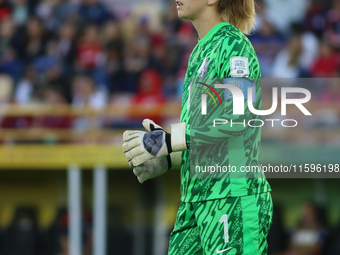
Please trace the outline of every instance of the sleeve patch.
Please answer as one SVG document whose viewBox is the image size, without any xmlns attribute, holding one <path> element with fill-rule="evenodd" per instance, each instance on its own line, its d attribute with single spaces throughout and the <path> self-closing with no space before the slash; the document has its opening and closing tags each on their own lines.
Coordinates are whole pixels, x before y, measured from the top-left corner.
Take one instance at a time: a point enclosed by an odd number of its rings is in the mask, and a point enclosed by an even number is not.
<svg viewBox="0 0 340 255">
<path fill-rule="evenodd" d="M 249 77 L 249 62 L 248 58 L 244 57 L 231 57 L 230 60 L 230 71 L 231 77 L 236 77 L 240 78 L 245 77 Z"/>
<path fill-rule="evenodd" d="M 252 100 L 254 104 L 256 101 L 256 83 L 244 78 L 227 78 L 223 80 L 223 83 L 226 84 L 233 85 L 239 88 L 242 92 L 244 96 L 245 97 L 243 98 L 248 100 L 248 88 L 252 88 Z M 226 89 L 225 92 L 224 96 L 224 100 L 229 100 L 233 99 L 233 95 L 229 89 Z"/>
</svg>

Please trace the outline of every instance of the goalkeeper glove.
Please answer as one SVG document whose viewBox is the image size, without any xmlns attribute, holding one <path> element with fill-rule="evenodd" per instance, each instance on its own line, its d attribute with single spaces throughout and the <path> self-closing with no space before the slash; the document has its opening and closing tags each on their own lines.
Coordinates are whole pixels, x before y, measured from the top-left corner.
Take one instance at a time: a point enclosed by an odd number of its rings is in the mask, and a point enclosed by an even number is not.
<svg viewBox="0 0 340 255">
<path fill-rule="evenodd" d="M 123 149 L 125 154 L 128 161 L 131 161 L 130 165 L 136 166 L 140 165 L 148 160 L 158 157 L 167 156 L 172 152 L 188 150 L 185 137 L 185 123 L 171 124 L 171 134 L 164 131 L 163 128 L 156 124 L 152 121 L 148 119 L 144 119 L 142 124 L 149 133 L 141 131 L 125 131 L 123 135 L 123 142 L 124 140 Z"/>
<path fill-rule="evenodd" d="M 140 183 L 142 183 L 147 180 L 150 179 L 157 177 L 167 172 L 169 169 L 174 168 L 180 166 L 181 162 L 181 152 L 174 152 L 169 155 L 151 159 L 143 163 L 142 165 L 136 166 L 133 168 L 133 172 L 137 178 Z"/>
</svg>

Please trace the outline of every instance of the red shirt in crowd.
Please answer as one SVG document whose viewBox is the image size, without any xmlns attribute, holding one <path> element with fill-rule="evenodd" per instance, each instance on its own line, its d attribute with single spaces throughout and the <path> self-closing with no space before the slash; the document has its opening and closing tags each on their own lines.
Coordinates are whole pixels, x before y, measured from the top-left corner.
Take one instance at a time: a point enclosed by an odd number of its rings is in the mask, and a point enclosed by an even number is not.
<svg viewBox="0 0 340 255">
<path fill-rule="evenodd" d="M 328 56 L 321 56 L 317 58 L 313 66 L 312 65 L 311 73 L 313 77 L 327 78 L 334 77 L 335 77 L 338 71 L 340 64 L 340 58 L 338 54 L 332 54 Z"/>
<path fill-rule="evenodd" d="M 95 68 L 97 60 L 99 54 L 102 50 L 102 46 L 100 43 L 96 42 L 80 42 L 77 49 L 77 55 L 78 65 L 83 68 L 88 70 L 91 69 Z"/>
<path fill-rule="evenodd" d="M 5 2 L 5 3 L 0 4 L 0 22 L 1 22 L 10 17 L 11 15 L 11 8 L 9 4 Z"/>
<path fill-rule="evenodd" d="M 137 90 L 136 97 L 135 95 L 134 102 L 136 104 L 161 104 L 166 102 L 166 99 L 163 93 L 162 86 L 162 80 L 161 76 L 156 70 L 152 69 L 146 69 L 142 74 L 139 80 Z M 147 117 L 151 119 L 156 123 L 161 123 L 162 119 L 161 117 L 157 116 L 149 116 Z"/>
</svg>

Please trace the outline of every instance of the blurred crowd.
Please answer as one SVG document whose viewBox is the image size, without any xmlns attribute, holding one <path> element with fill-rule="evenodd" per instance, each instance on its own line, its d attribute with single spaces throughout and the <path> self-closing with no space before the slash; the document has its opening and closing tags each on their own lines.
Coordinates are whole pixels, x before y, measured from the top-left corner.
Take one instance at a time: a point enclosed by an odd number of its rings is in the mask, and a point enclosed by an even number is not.
<svg viewBox="0 0 340 255">
<path fill-rule="evenodd" d="M 340 41 L 340 1 L 336 0 L 330 1 L 326 1 L 310 0 L 304 13 L 299 20 L 295 20 L 291 22 L 289 28 L 284 30 L 277 30 L 273 21 L 273 17 L 266 12 L 266 5 L 264 0 L 257 1 L 257 6 L 258 20 L 255 34 L 250 37 L 258 56 L 260 63 L 263 77 L 288 78 L 334 78 L 339 77 L 340 63 L 339 59 Z M 321 100 L 326 100 L 325 96 L 321 96 Z M 338 91 L 337 96 L 340 96 Z"/>
<path fill-rule="evenodd" d="M 156 8 L 155 12 L 135 13 L 136 7 L 123 14 L 119 10 L 119 0 L 107 1 L 99 0 L 0 0 L 0 59 L 1 89 L 0 104 L 14 103 L 21 105 L 32 103 L 44 103 L 54 105 L 68 103 L 78 106 L 89 106 L 99 110 L 110 103 L 134 103 L 138 104 L 180 101 L 189 56 L 197 41 L 197 35 L 191 23 L 178 18 L 174 1 L 166 0 L 154 0 L 149 9 Z M 340 0 L 314 0 L 297 1 L 288 1 L 280 11 L 298 9 L 299 14 L 282 20 L 275 9 L 279 2 L 272 0 L 257 0 L 257 19 L 256 28 L 249 38 L 253 44 L 258 55 L 263 77 L 290 78 L 322 77 L 333 78 L 339 77 L 340 25 Z M 65 118 L 33 121 L 9 118 L 1 121 L 1 126 L 7 128 L 18 128 L 36 126 L 55 128 L 84 127 L 84 124 Z M 340 102 L 340 85 L 335 85 L 317 89 L 317 98 L 322 102 Z M 138 1 L 130 1 L 137 5 Z"/>
<path fill-rule="evenodd" d="M 294 228 L 289 230 L 285 227 L 284 220 L 284 211 L 282 207 L 278 205 L 274 205 L 273 223 L 268 238 L 269 247 L 268 254 L 272 255 L 332 255 L 339 254 L 340 250 L 339 240 L 340 236 L 339 227 L 331 228 L 329 224 L 327 212 L 324 206 L 310 201 L 307 201 L 301 205 L 300 212 L 300 216 L 299 220 Z"/>
<path fill-rule="evenodd" d="M 95 109 L 101 109 L 109 104 L 122 103 L 136 104 L 159 103 L 180 101 L 189 56 L 197 41 L 197 35 L 191 23 L 178 18 L 175 0 L 153 0 L 144 13 L 138 13 L 133 8 L 128 11 L 123 8 L 130 0 L 0 0 L 0 107 L 10 103 L 25 106 L 32 103 L 46 104 L 55 106 L 67 103 L 76 106 L 89 106 Z M 256 28 L 249 38 L 255 49 L 258 56 L 263 77 L 272 78 L 340 78 L 340 0 L 257 0 L 257 19 Z M 340 254 L 340 228 L 329 230 L 323 210 L 310 202 L 302 207 L 301 220 L 291 232 L 286 231 L 280 209 L 275 207 L 274 222 L 269 239 L 269 254 L 294 255 Z M 24 254 L 20 251 L 8 252 L 12 249 L 19 249 L 18 240 L 25 242 L 32 250 L 31 254 L 40 254 L 34 245 L 42 240 L 49 244 L 43 254 L 67 254 L 59 251 L 67 246 L 66 230 L 67 226 L 67 216 L 60 214 L 51 228 L 51 232 L 38 237 L 31 233 L 37 233 L 34 212 L 30 209 L 19 209 L 7 231 L 0 229 L 0 254 Z M 37 127 L 67 129 L 86 129 L 89 124 L 87 118 L 55 117 L 0 117 L 0 128 L 28 128 Z M 335 79 L 326 86 L 317 85 L 310 87 L 314 99 L 321 103 L 340 103 L 340 83 Z M 304 123 L 304 127 L 327 126 L 339 126 L 340 120 L 339 112 L 319 112 L 320 123 Z M 106 127 L 121 127 L 121 119 L 100 119 L 99 123 Z M 305 143 L 316 137 L 314 133 L 312 138 L 301 135 Z M 133 124 L 137 120 L 124 118 L 125 126 L 127 120 Z M 120 233 L 113 230 L 111 234 L 122 238 Z M 263 95 L 268 95 L 265 85 Z M 122 241 L 124 248 L 130 245 Z M 141 1 L 131 0 L 136 5 Z M 339 144 L 333 135 L 333 142 Z"/>
<path fill-rule="evenodd" d="M 294 227 L 288 228 L 285 223 L 284 208 L 277 203 L 274 204 L 273 222 L 268 237 L 268 255 L 336 255 L 340 254 L 340 225 L 331 227 L 328 220 L 329 216 L 325 206 L 310 201 L 306 201 L 301 204 L 299 211 L 298 218 Z M 12 220 L 7 228 L 0 228 L 0 253 L 6 255 L 43 255 L 47 254 L 54 255 L 65 255 L 69 254 L 68 223 L 68 216 L 66 208 L 60 207 L 57 211 L 56 216 L 52 223 L 46 228 L 39 227 L 37 208 L 33 206 L 26 206 L 17 207 Z M 118 255 L 122 254 L 127 255 L 133 254 L 133 240 L 135 237 L 132 229 L 121 223 L 118 208 L 113 206 L 109 208 L 108 231 L 107 241 L 108 247 L 107 254 L 113 254 Z M 92 250 L 92 241 L 93 221 L 91 211 L 84 209 L 83 214 L 82 225 L 83 255 L 90 255 Z M 152 249 L 152 244 L 154 236 L 154 228 L 149 227 L 145 227 L 142 231 L 147 244 L 139 254 L 153 254 Z M 172 229 L 172 225 L 166 230 L 170 233 Z"/>
<path fill-rule="evenodd" d="M 197 39 L 191 24 L 181 22 L 177 17 L 176 9 L 172 8 L 163 17 L 161 30 L 153 30 L 149 25 L 149 18 L 146 14 L 135 18 L 132 24 L 128 23 L 129 18 L 120 19 L 100 0 L 84 0 L 78 3 L 64 0 L 0 0 L 0 73 L 9 75 L 11 78 L 7 95 L 3 95 L 2 102 L 12 102 L 23 105 L 33 102 L 45 103 L 71 103 L 75 105 L 87 104 L 95 108 L 100 108 L 113 101 L 123 93 L 133 96 L 132 100 L 138 103 L 149 102 L 161 103 L 177 93 L 177 75 L 184 77 L 186 60 L 182 58 L 187 55 Z"/>
</svg>

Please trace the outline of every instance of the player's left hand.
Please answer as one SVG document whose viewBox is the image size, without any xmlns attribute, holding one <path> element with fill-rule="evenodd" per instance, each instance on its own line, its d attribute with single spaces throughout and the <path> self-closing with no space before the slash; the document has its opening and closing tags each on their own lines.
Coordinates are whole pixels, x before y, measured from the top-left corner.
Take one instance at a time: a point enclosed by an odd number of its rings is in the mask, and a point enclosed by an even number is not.
<svg viewBox="0 0 340 255">
<path fill-rule="evenodd" d="M 123 137 L 124 144 L 123 145 L 123 150 L 130 165 L 131 166 L 138 166 L 151 159 L 168 155 L 172 152 L 171 141 L 171 135 L 164 131 L 162 127 L 156 124 L 152 120 L 144 119 L 142 124 L 148 132 L 138 131 L 131 131 L 129 130 L 124 132 Z"/>
<path fill-rule="evenodd" d="M 165 173 L 169 170 L 170 166 L 169 165 L 169 161 L 168 156 L 164 156 L 162 157 L 154 158 L 147 161 L 142 164 L 143 165 L 136 166 L 133 168 L 133 172 L 137 178 L 140 183 L 142 183 L 147 180 L 150 179 L 157 177 Z"/>
<path fill-rule="evenodd" d="M 171 125 L 171 134 L 164 131 L 162 127 L 156 124 L 152 120 L 144 119 L 142 124 L 148 132 L 138 131 L 125 131 L 123 135 L 123 150 L 128 161 L 131 167 L 138 166 L 149 160 L 157 157 L 168 156 L 171 152 L 184 151 L 188 149 L 186 142 L 186 126 L 184 122 Z"/>
</svg>

